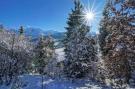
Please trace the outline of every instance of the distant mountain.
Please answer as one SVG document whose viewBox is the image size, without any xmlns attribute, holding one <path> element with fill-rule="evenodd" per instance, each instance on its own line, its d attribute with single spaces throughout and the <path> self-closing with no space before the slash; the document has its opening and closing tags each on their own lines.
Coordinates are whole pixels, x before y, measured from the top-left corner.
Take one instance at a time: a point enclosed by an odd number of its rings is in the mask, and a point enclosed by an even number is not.
<svg viewBox="0 0 135 89">
<path fill-rule="evenodd" d="M 52 30 L 45 31 L 39 28 L 26 28 L 25 31 L 24 31 L 26 36 L 30 36 L 34 39 L 38 39 L 36 38 L 40 37 L 41 34 L 47 35 L 51 35 L 54 39 L 62 39 L 64 36 L 64 32 L 60 32 Z M 11 29 L 11 31 L 13 31 L 17 33 L 18 33 L 18 30 Z"/>
<path fill-rule="evenodd" d="M 33 38 L 37 38 L 38 37 L 42 34 L 46 35 L 50 35 L 55 39 L 60 39 L 64 37 L 64 32 L 60 32 L 52 30 L 45 31 L 39 28 L 28 28 L 24 30 L 26 31 L 25 32 L 26 36 L 32 36 Z"/>
<path fill-rule="evenodd" d="M 41 29 L 37 28 L 26 28 L 25 31 L 24 31 L 26 36 L 31 36 L 33 38 L 37 38 L 42 34 L 45 32 Z"/>
<path fill-rule="evenodd" d="M 59 40 L 63 38 L 64 36 L 64 32 L 60 32 L 52 30 L 50 30 L 46 31 L 39 28 L 34 28 L 30 27 L 32 28 L 26 28 L 25 31 L 24 31 L 26 36 L 31 36 L 33 40 L 34 39 L 35 40 L 39 37 L 40 37 L 41 34 L 47 35 L 51 35 L 54 39 Z M 88 34 L 88 35 L 95 36 L 96 36 L 96 33 L 95 32 L 91 32 L 89 33 Z M 13 31 L 17 33 L 18 33 L 18 30 L 11 29 L 11 31 Z"/>
</svg>

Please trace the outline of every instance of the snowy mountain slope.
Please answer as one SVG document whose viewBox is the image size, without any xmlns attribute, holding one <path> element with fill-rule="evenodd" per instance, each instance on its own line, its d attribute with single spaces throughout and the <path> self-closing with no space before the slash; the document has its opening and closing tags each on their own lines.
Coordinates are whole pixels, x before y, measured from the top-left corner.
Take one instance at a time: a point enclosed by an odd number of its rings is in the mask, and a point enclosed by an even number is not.
<svg viewBox="0 0 135 89">
<path fill-rule="evenodd" d="M 64 56 L 65 56 L 64 52 L 64 48 L 59 48 L 55 50 L 55 52 L 57 56 L 57 61 L 59 62 L 64 60 L 65 59 Z"/>
</svg>

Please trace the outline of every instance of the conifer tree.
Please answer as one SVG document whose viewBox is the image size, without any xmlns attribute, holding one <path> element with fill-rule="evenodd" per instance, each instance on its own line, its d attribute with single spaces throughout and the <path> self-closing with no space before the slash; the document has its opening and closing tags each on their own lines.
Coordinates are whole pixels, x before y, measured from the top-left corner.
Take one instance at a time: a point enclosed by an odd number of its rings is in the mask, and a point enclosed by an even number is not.
<svg viewBox="0 0 135 89">
<path fill-rule="evenodd" d="M 20 26 L 19 33 L 21 36 L 24 32 L 24 30 L 23 26 Z"/>
<path fill-rule="evenodd" d="M 41 74 L 44 74 L 48 72 L 45 72 L 45 69 L 50 59 L 53 57 L 54 53 L 54 43 L 51 37 L 49 37 L 41 36 L 35 49 L 35 58 L 34 63 L 36 68 L 37 66 L 37 72 Z"/>
<path fill-rule="evenodd" d="M 0 25 L 0 30 L 1 32 L 4 28 L 4 27 L 1 23 Z"/>
<path fill-rule="evenodd" d="M 135 42 L 133 39 L 134 37 L 134 17 L 134 9 L 135 4 L 134 0 L 114 0 L 110 3 L 112 4 L 111 11 L 112 12 L 111 17 L 111 25 L 109 29 L 111 32 L 111 34 L 107 36 L 106 40 L 106 44 L 105 48 L 110 50 L 108 52 L 105 56 L 105 64 L 109 73 L 108 74 L 110 79 L 114 81 L 113 82 L 112 84 L 115 88 L 119 88 L 122 89 L 126 87 L 125 85 L 128 83 L 131 76 L 131 68 L 132 68 L 130 63 L 131 59 L 133 63 L 135 56 L 133 56 L 134 54 L 133 49 L 134 51 L 134 46 L 133 46 Z M 119 6 L 121 8 L 116 8 Z"/>
<path fill-rule="evenodd" d="M 106 43 L 105 42 L 106 38 L 109 34 L 110 33 L 112 32 L 108 32 L 111 30 L 108 30 L 108 28 L 111 23 L 110 24 L 111 20 L 110 22 L 111 17 L 110 19 L 111 15 L 110 17 L 110 9 L 111 7 L 110 0 L 107 0 L 106 5 L 102 14 L 103 14 L 103 17 L 100 23 L 100 30 L 99 28 L 100 33 L 98 39 L 99 37 L 99 40 L 100 50 L 103 56 L 106 54 L 107 54 L 107 49 L 104 48 Z"/>
<path fill-rule="evenodd" d="M 35 60 L 34 61 L 35 69 L 37 69 L 37 72 L 42 75 L 42 82 L 41 80 L 42 84 L 42 89 L 43 89 L 44 85 L 43 83 L 44 79 L 44 75 L 47 74 L 48 70 L 47 72 L 47 66 L 50 60 L 53 58 L 54 54 L 54 42 L 52 38 L 50 37 L 52 36 L 46 37 L 48 36 L 44 36 L 42 35 L 39 40 L 37 45 L 35 49 Z"/>
<path fill-rule="evenodd" d="M 65 37 L 64 41 L 65 49 L 65 57 L 66 59 L 64 68 L 65 73 L 68 77 L 75 78 L 79 78 L 83 77 L 87 74 L 88 74 L 89 70 L 90 68 L 92 72 L 93 70 L 91 63 L 95 61 L 96 57 L 95 55 L 96 53 L 92 43 L 93 43 L 92 39 L 87 37 L 86 36 L 89 31 L 89 26 L 88 26 L 84 23 L 83 18 L 82 20 L 84 14 L 83 11 L 83 7 L 80 2 L 79 0 L 76 0 L 74 1 L 75 7 L 69 15 L 68 22 L 67 21 L 68 26 L 66 28 L 67 31 Z"/>
<path fill-rule="evenodd" d="M 98 53 L 99 59 L 98 63 L 99 61 L 98 66 L 98 71 L 97 80 L 103 83 L 105 83 L 105 79 L 107 75 L 107 71 L 104 65 L 104 56 L 108 54 L 109 49 L 105 48 L 106 44 L 106 40 L 109 34 L 110 35 L 111 34 L 111 30 L 109 29 L 111 25 L 111 15 L 112 11 L 111 13 L 111 8 L 112 4 L 111 6 L 111 0 L 106 0 L 106 4 L 104 8 L 103 13 L 102 12 L 103 17 L 100 22 L 100 25 L 98 38 L 99 52 Z"/>
</svg>

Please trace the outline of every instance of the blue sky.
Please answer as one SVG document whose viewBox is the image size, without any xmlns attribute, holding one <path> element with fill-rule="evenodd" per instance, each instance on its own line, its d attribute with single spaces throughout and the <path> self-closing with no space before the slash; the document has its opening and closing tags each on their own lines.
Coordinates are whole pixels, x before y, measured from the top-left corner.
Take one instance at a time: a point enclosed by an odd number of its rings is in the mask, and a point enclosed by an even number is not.
<svg viewBox="0 0 135 89">
<path fill-rule="evenodd" d="M 65 31 L 64 27 L 66 26 L 66 22 L 68 17 L 68 15 L 71 11 L 71 7 L 72 9 L 74 7 L 73 0 L 0 0 L 0 23 L 9 28 L 17 28 L 21 25 L 22 25 L 26 27 L 31 27 L 40 28 L 44 30 L 50 30 Z M 105 1 L 106 0 L 89 0 L 90 2 L 90 7 L 95 1 L 95 5 L 94 8 L 98 8 L 95 10 L 98 11 L 102 12 Z M 95 23 L 93 22 L 92 30 L 93 28 L 93 30 L 97 29 L 98 26 L 97 25 L 100 19 L 99 17 Z M 80 0 L 82 1 L 84 5 L 88 5 L 88 0 Z"/>
</svg>

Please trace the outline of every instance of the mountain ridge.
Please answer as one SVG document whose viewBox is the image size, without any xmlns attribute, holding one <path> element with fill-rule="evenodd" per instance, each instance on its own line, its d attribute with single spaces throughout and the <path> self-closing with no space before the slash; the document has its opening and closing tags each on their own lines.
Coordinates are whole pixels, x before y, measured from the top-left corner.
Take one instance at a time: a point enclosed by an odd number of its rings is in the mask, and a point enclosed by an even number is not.
<svg viewBox="0 0 135 89">
<path fill-rule="evenodd" d="M 30 36 L 34 39 L 38 38 L 42 35 L 48 35 L 46 36 L 50 35 L 55 39 L 62 39 L 64 36 L 64 32 L 60 32 L 55 30 L 46 30 L 48 31 L 42 30 L 44 29 L 29 27 L 31 28 L 26 28 L 25 27 L 24 32 L 26 36 Z M 10 29 L 10 31 L 12 31 L 18 34 L 18 30 L 14 29 Z"/>
</svg>

